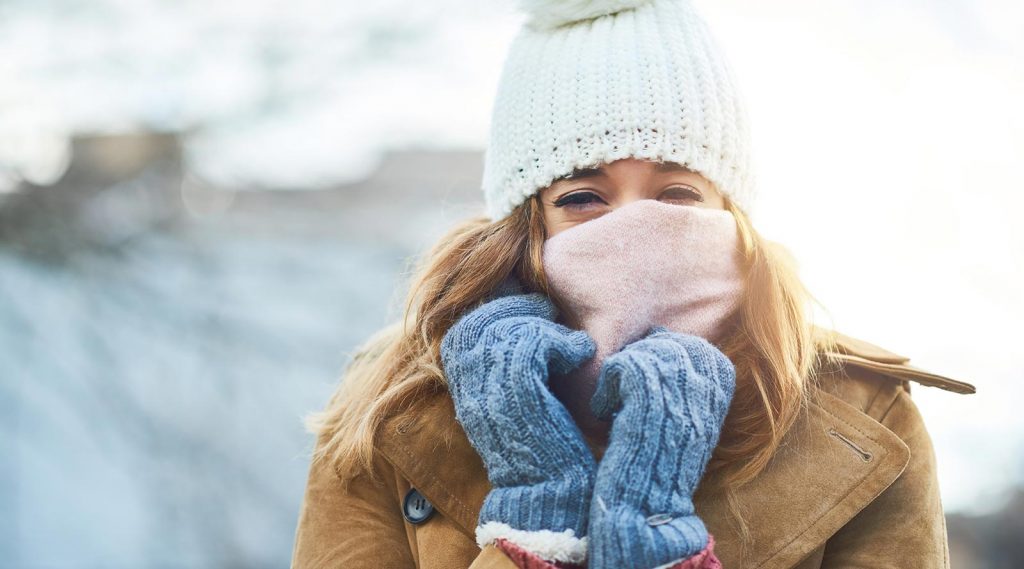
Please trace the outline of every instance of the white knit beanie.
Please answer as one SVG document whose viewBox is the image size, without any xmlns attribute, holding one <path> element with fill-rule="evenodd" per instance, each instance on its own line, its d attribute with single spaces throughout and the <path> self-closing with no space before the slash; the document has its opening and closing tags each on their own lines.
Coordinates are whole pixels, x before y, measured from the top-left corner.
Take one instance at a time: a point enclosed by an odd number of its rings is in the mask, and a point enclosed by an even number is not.
<svg viewBox="0 0 1024 569">
<path fill-rule="evenodd" d="M 493 221 L 504 217 L 533 194 L 577 168 L 591 167 L 629 157 L 646 160 L 680 163 L 703 175 L 746 212 L 754 195 L 747 118 L 734 77 L 712 34 L 688 0 L 518 0 L 529 17 L 513 41 L 505 60 L 494 103 L 482 180 L 488 217 Z"/>
</svg>

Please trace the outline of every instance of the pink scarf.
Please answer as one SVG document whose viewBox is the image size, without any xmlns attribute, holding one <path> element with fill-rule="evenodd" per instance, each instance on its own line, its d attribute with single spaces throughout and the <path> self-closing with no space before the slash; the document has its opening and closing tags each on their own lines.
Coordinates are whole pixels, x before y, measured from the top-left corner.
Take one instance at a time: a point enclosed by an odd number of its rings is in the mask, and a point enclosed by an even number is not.
<svg viewBox="0 0 1024 569">
<path fill-rule="evenodd" d="M 671 204 L 644 198 L 618 208 L 595 219 L 576 225 L 547 239 L 543 252 L 544 269 L 554 299 L 563 308 L 559 321 L 571 327 L 588 331 L 597 345 L 596 355 L 570 374 L 551 378 L 551 390 L 566 406 L 581 429 L 589 435 L 603 437 L 611 424 L 594 418 L 589 407 L 603 359 L 644 334 L 654 325 L 703 337 L 713 342 L 720 339 L 726 319 L 738 308 L 745 285 L 736 222 L 732 214 L 723 210 Z"/>
</svg>

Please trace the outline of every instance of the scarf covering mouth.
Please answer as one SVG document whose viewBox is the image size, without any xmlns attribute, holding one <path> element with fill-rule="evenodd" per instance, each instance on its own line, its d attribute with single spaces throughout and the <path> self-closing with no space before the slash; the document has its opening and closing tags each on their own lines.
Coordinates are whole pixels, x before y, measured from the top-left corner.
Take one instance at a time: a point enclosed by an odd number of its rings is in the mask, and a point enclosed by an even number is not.
<svg viewBox="0 0 1024 569">
<path fill-rule="evenodd" d="M 651 327 L 659 325 L 674 331 L 700 336 L 714 343 L 721 339 L 727 319 L 736 311 L 742 298 L 745 284 L 736 220 L 730 211 L 672 204 L 644 198 L 548 237 L 543 246 L 543 264 L 551 295 L 561 308 L 560 321 L 589 333 L 597 345 L 595 356 L 567 375 L 551 377 L 550 386 L 584 431 L 602 430 L 608 423 L 593 416 L 589 406 L 604 358 L 620 350 L 625 345 L 644 336 Z"/>
</svg>

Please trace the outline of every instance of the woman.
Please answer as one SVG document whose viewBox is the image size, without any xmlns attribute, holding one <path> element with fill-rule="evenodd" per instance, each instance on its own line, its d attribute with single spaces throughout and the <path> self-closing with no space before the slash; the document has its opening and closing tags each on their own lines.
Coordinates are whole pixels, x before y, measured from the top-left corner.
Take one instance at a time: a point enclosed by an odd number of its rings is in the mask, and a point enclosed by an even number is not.
<svg viewBox="0 0 1024 569">
<path fill-rule="evenodd" d="M 496 99 L 483 186 L 488 215 L 459 224 L 428 253 L 411 288 L 405 320 L 379 332 L 358 351 L 327 408 L 309 419 L 317 441 L 297 531 L 292 567 L 522 568 L 527 567 L 655 568 L 908 566 L 948 567 L 948 547 L 930 437 L 910 396 L 910 381 L 970 394 L 974 386 L 911 367 L 905 357 L 812 324 L 807 317 L 810 299 L 783 251 L 756 233 L 747 214 L 753 191 L 745 115 L 733 80 L 715 42 L 688 2 L 677 0 L 528 2 L 529 20 L 510 48 Z"/>
</svg>

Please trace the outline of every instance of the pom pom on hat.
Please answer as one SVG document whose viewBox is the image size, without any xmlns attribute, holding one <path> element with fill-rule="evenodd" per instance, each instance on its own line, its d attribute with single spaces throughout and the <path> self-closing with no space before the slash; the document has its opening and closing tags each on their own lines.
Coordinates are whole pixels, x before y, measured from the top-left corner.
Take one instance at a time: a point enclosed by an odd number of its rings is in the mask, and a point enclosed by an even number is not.
<svg viewBox="0 0 1024 569">
<path fill-rule="evenodd" d="M 652 0 L 519 0 L 520 9 L 528 14 L 530 18 L 526 25 L 538 30 L 552 29 L 569 23 L 615 13 L 625 10 L 636 8 L 645 4 L 649 4 Z"/>
</svg>

